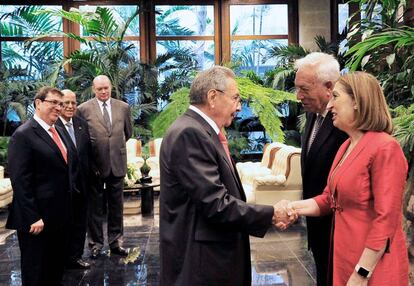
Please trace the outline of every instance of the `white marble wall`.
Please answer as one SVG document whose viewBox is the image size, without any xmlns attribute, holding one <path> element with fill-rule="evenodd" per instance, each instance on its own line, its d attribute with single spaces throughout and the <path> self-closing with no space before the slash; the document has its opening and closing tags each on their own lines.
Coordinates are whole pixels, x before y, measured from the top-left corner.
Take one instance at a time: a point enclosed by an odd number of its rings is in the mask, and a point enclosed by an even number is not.
<svg viewBox="0 0 414 286">
<path fill-rule="evenodd" d="M 330 0 L 298 0 L 299 12 L 299 44 L 304 47 L 313 51 L 318 50 L 314 40 L 315 36 L 320 35 L 324 36 L 327 41 L 330 41 L 330 24 Z"/>
</svg>

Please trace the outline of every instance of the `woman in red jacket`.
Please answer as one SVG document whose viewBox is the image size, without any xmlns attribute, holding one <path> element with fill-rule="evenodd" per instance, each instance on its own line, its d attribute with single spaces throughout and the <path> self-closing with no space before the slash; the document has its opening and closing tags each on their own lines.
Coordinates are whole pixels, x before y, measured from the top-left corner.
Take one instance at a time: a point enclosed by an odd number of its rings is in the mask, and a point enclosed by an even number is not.
<svg viewBox="0 0 414 286">
<path fill-rule="evenodd" d="M 402 223 L 402 197 L 407 174 L 407 162 L 398 143 L 390 134 L 392 130 L 391 117 L 379 82 L 370 73 L 356 72 L 342 76 L 335 86 L 333 97 L 328 105 L 333 115 L 333 124 L 348 134 L 350 138 L 339 149 L 330 172 L 324 193 L 311 199 L 291 203 L 289 207 L 291 211 L 295 210 L 299 215 L 318 216 L 334 212 L 334 227 L 331 248 L 333 256 L 333 282 L 334 286 L 351 285 L 408 285 L 408 259 Z"/>
</svg>

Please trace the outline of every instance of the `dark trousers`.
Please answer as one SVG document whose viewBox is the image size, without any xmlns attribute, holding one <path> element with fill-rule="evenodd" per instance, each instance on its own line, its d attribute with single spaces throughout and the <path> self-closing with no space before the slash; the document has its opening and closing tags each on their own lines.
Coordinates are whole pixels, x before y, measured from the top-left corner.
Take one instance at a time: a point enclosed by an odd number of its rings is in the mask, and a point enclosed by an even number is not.
<svg viewBox="0 0 414 286">
<path fill-rule="evenodd" d="M 72 215 L 68 233 L 69 237 L 68 256 L 68 261 L 75 261 L 81 258 L 83 254 L 86 235 L 87 225 L 87 199 L 85 194 L 81 193 L 72 193 Z"/>
<path fill-rule="evenodd" d="M 61 285 L 63 274 L 66 255 L 66 240 L 64 229 L 59 230 L 44 230 L 37 235 L 33 235 L 26 232 L 17 231 L 18 240 L 21 254 L 21 268 L 22 286 L 52 286 Z"/>
<path fill-rule="evenodd" d="M 111 175 L 103 179 L 99 178 L 95 178 L 90 189 L 88 203 L 89 201 L 88 218 L 88 243 L 91 248 L 102 248 L 104 243 L 103 231 L 104 213 L 105 206 L 107 210 L 107 223 L 108 243 L 111 248 L 121 246 L 123 234 L 123 191 L 124 177 L 116 177 L 111 174 Z"/>
<path fill-rule="evenodd" d="M 327 216 L 325 217 L 308 217 L 307 222 L 308 234 L 313 238 L 309 240 L 309 247 L 311 250 L 314 258 L 317 274 L 317 286 L 331 286 L 333 282 L 332 281 L 332 255 L 330 255 L 331 241 L 331 228 L 332 216 Z"/>
</svg>

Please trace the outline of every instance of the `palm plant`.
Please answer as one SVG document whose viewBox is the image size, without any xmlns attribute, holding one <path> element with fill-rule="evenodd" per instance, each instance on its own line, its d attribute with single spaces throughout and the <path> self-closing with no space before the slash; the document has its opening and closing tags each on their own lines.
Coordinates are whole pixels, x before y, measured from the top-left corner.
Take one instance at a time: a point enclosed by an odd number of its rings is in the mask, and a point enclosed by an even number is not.
<svg viewBox="0 0 414 286">
<path fill-rule="evenodd" d="M 278 109 L 278 106 L 287 101 L 296 101 L 294 94 L 282 91 L 277 91 L 273 89 L 263 87 L 252 82 L 249 78 L 243 77 L 238 77 L 236 79 L 242 100 L 248 102 L 254 114 L 259 118 L 260 122 L 265 128 L 267 133 L 271 138 L 273 140 L 284 141 L 284 134 L 282 130 L 282 123 L 280 119 L 280 113 Z M 155 137 L 162 137 L 168 128 L 174 121 L 179 116 L 185 112 L 189 105 L 189 88 L 184 88 L 179 90 L 171 95 L 171 102 L 159 115 L 153 122 L 152 125 L 153 133 Z"/>
<path fill-rule="evenodd" d="M 21 75 L 21 80 L 46 80 L 51 71 L 51 66 L 62 58 L 62 52 L 63 45 L 61 41 L 32 42 L 31 43 L 19 41 L 11 43 L 7 42 L 3 43 L 2 57 L 2 61 L 6 68 L 10 70 L 18 68 L 26 72 Z M 13 12 L 0 14 L 0 33 L 2 36 L 15 37 L 19 37 L 40 35 L 61 30 L 62 23 L 55 18 L 44 15 L 40 15 L 37 13 L 43 9 L 41 6 L 25 6 L 17 8 Z"/>
</svg>

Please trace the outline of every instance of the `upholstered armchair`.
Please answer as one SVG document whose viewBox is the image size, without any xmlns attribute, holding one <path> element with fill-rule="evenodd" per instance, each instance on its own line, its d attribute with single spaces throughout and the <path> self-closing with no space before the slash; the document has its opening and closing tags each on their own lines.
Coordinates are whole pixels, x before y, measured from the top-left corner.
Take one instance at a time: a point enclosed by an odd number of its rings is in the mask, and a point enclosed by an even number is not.
<svg viewBox="0 0 414 286">
<path fill-rule="evenodd" d="M 160 181 L 160 167 L 159 163 L 160 149 L 162 141 L 162 138 L 157 138 L 149 142 L 149 148 L 150 156 L 146 161 L 148 165 L 151 169 L 148 176 L 152 177 L 152 182 L 155 183 L 159 183 Z"/>
<path fill-rule="evenodd" d="M 141 146 L 141 141 L 134 138 L 130 138 L 126 143 L 127 153 L 127 160 L 128 172 L 125 178 L 126 183 L 129 184 L 134 184 L 137 179 L 141 178 L 141 173 L 140 169 L 143 165 L 145 160 L 141 157 L 142 153 Z"/>
<path fill-rule="evenodd" d="M 277 202 L 283 199 L 292 200 L 299 200 L 302 196 L 302 184 L 300 158 L 301 150 L 302 149 L 291 146 L 285 145 L 275 153 L 270 173 L 257 174 L 256 176 L 251 178 L 248 183 L 243 183 L 243 187 L 246 193 L 248 202 L 253 202 L 259 204 L 264 204 L 273 205 Z"/>
<path fill-rule="evenodd" d="M 251 184 L 253 178 L 259 176 L 266 174 L 271 174 L 271 169 L 276 152 L 283 146 L 286 146 L 282 143 L 278 142 L 273 142 L 264 146 L 262 160 L 259 162 L 241 162 L 236 164 L 236 168 L 243 184 Z"/>
<path fill-rule="evenodd" d="M 4 207 L 11 203 L 13 198 L 13 192 L 11 182 L 9 178 L 4 178 L 4 167 L 0 166 L 0 207 Z"/>
</svg>

